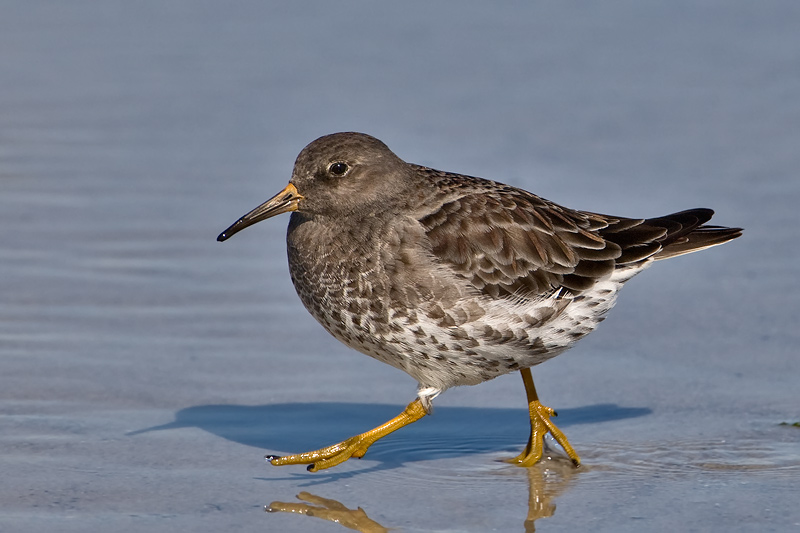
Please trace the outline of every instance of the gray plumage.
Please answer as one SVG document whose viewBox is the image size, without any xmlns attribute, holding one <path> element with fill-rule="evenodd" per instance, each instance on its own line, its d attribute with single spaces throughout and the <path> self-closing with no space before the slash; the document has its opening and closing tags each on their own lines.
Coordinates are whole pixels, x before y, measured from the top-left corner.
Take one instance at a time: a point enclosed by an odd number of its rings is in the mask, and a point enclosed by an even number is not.
<svg viewBox="0 0 800 533">
<path fill-rule="evenodd" d="M 297 189 L 292 212 L 287 237 L 290 272 L 295 287 L 305 307 L 331 334 L 350 347 L 407 372 L 419 382 L 419 396 L 427 410 L 433 397 L 451 386 L 476 384 L 509 372 L 536 365 L 560 353 L 595 328 L 612 306 L 621 285 L 654 261 L 718 245 L 741 235 L 741 229 L 704 225 L 714 213 L 708 209 L 693 209 L 653 219 L 630 219 L 568 209 L 523 190 L 493 181 L 435 170 L 402 161 L 379 140 L 361 133 L 338 133 L 315 140 L 299 154 L 290 183 Z M 220 236 L 220 240 L 267 216 L 254 210 Z"/>
</svg>

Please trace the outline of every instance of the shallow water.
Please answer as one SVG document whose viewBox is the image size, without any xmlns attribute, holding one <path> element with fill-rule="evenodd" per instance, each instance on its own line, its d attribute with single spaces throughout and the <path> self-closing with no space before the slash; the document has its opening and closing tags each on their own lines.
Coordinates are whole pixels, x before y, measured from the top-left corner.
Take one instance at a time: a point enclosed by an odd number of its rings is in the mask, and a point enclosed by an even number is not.
<svg viewBox="0 0 800 533">
<path fill-rule="evenodd" d="M 800 530 L 795 494 L 800 478 L 800 368 L 795 214 L 800 198 L 800 78 L 796 3 L 604 3 L 602 7 L 464 5 L 457 11 L 421 3 L 379 8 L 360 3 L 273 6 L 257 2 L 15 3 L 4 6 L 0 27 L 0 221 L 5 229 L 0 252 L 0 531 L 92 531 L 175 530 L 344 531 L 343 524 L 405 531 Z M 214 237 L 234 220 L 286 185 L 296 153 L 313 138 L 339 129 L 372 132 L 409 161 L 510 182 L 572 207 L 631 216 L 655 215 L 697 206 L 714 207 L 718 224 L 745 226 L 745 236 L 727 246 L 657 265 L 627 285 L 606 323 L 573 350 L 533 370 L 541 398 L 559 412 L 558 422 L 585 462 L 573 470 L 553 443 L 552 458 L 529 470 L 503 463 L 525 445 L 527 425 L 523 385 L 515 374 L 475 387 L 450 390 L 436 400 L 435 414 L 376 443 L 364 459 L 311 475 L 302 467 L 270 468 L 262 456 L 305 451 L 349 437 L 396 415 L 415 393 L 411 378 L 335 343 L 302 309 L 287 275 L 284 241 L 286 218 L 265 222 L 220 245 Z"/>
</svg>

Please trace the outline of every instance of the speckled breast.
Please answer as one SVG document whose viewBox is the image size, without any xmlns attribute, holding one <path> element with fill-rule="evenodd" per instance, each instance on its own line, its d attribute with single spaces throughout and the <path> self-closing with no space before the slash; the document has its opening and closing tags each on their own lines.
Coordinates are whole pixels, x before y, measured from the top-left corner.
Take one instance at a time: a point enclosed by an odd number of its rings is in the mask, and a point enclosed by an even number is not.
<svg viewBox="0 0 800 533">
<path fill-rule="evenodd" d="M 391 320 L 392 313 L 389 304 L 389 282 L 380 255 L 380 246 L 370 239 L 365 232 L 348 232 L 346 228 L 334 228 L 293 214 L 287 236 L 290 274 L 296 290 L 304 306 L 325 329 L 344 344 L 394 366 L 406 369 L 396 355 L 400 347 L 395 347 L 389 334 L 403 328 Z"/>
</svg>

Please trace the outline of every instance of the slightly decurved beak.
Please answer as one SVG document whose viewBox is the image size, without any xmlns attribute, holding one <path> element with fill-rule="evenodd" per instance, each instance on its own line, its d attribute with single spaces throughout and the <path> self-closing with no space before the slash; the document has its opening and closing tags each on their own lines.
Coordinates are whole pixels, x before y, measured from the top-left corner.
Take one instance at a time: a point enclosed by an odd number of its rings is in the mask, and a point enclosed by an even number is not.
<svg viewBox="0 0 800 533">
<path fill-rule="evenodd" d="M 236 233 L 249 226 L 276 215 L 283 213 L 297 210 L 299 201 L 303 199 L 303 196 L 299 194 L 295 186 L 291 183 L 279 193 L 256 208 L 242 217 L 229 227 L 217 237 L 217 241 L 221 242 L 226 240 Z"/>
</svg>

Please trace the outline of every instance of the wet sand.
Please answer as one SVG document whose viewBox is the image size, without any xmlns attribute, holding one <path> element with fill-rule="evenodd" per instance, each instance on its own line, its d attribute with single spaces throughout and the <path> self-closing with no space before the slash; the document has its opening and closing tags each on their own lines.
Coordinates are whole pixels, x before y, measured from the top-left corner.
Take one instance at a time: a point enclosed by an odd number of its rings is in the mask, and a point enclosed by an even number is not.
<svg viewBox="0 0 800 533">
<path fill-rule="evenodd" d="M 796 208 L 800 201 L 799 11 L 794 2 L 649 5 L 619 2 L 584 7 L 463 5 L 457 10 L 417 3 L 384 9 L 359 3 L 270 6 L 254 3 L 195 2 L 104 4 L 77 2 L 11 3 L 0 18 L 0 217 L 4 232 L 0 259 L 0 531 L 343 531 L 347 519 L 364 530 L 441 531 L 791 531 L 800 528 L 796 494 L 800 471 L 800 410 Z M 270 468 L 263 455 L 299 452 L 336 442 L 393 417 L 416 393 L 411 377 L 339 345 L 304 311 L 288 279 L 284 239 L 287 218 L 271 220 L 221 245 L 215 235 L 286 184 L 297 152 L 318 135 L 343 130 L 365 131 L 384 140 L 405 160 L 512 183 L 570 207 L 636 217 L 702 206 L 716 209 L 715 223 L 746 228 L 744 237 L 719 248 L 656 265 L 626 286 L 607 321 L 573 350 L 533 370 L 539 392 L 585 463 L 575 472 L 554 449 L 553 458 L 528 471 L 504 464 L 527 440 L 525 395 L 518 375 L 447 392 L 435 401 L 435 414 L 378 442 L 363 459 L 310 475 L 301 467 Z"/>
</svg>

